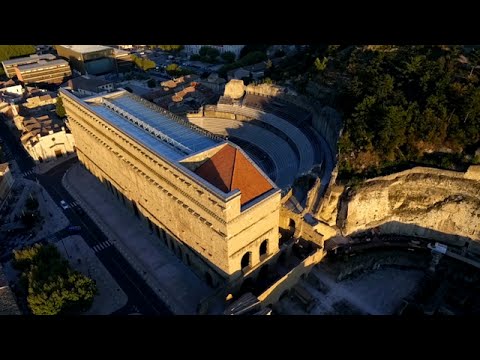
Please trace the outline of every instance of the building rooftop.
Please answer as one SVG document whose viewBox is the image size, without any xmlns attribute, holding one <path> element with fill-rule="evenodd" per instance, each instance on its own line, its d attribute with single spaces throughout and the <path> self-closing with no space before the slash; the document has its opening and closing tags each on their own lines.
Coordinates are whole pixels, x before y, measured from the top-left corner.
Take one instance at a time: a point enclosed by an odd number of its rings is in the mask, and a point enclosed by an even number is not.
<svg viewBox="0 0 480 360">
<path fill-rule="evenodd" d="M 18 69 L 23 72 L 24 71 L 39 69 L 51 67 L 64 65 L 68 66 L 68 62 L 62 59 L 59 59 L 51 61 L 40 60 L 39 62 L 31 64 L 22 65 L 18 66 Z"/>
<path fill-rule="evenodd" d="M 17 304 L 14 296 L 10 288 L 7 280 L 3 272 L 1 265 L 0 266 L 0 315 L 22 315 Z"/>
<path fill-rule="evenodd" d="M 108 81 L 98 78 L 87 78 L 83 76 L 80 76 L 69 80 L 68 85 L 72 87 L 74 90 L 81 89 L 94 92 L 97 92 L 97 88 L 104 85 L 110 84 L 114 83 L 112 81 Z"/>
<path fill-rule="evenodd" d="M 9 163 L 4 163 L 0 164 L 0 175 L 4 174 L 9 167 Z"/>
<path fill-rule="evenodd" d="M 107 95 L 87 100 L 87 103 L 105 119 L 133 136 L 150 147 L 161 155 L 169 157 L 173 160 L 177 160 L 193 153 L 202 151 L 217 144 L 219 141 L 199 131 L 187 121 L 155 105 L 125 91 L 113 93 L 111 97 Z M 151 129 L 154 133 L 145 130 L 145 128 Z"/>
<path fill-rule="evenodd" d="M 82 54 L 111 49 L 113 48 L 101 45 L 58 45 L 63 47 Z"/>
<path fill-rule="evenodd" d="M 22 64 L 20 63 L 35 62 L 41 60 L 52 60 L 56 59 L 56 56 L 52 54 L 46 54 L 40 55 L 35 54 L 25 57 L 8 60 L 2 62 L 5 66 L 9 65 Z"/>
<path fill-rule="evenodd" d="M 224 148 L 219 151 L 194 171 L 195 173 L 210 183 L 224 192 L 227 193 L 236 189 L 240 190 L 241 194 L 241 204 L 242 206 L 273 188 L 266 178 L 252 163 L 240 149 L 236 148 L 228 143 Z"/>
<path fill-rule="evenodd" d="M 237 189 L 241 191 L 241 204 L 243 205 L 274 188 L 274 184 L 262 172 L 242 150 L 220 138 L 190 123 L 186 120 L 124 90 L 108 94 L 89 97 L 81 100 L 77 96 L 76 100 L 82 103 L 108 123 L 161 157 L 184 170 L 191 173 L 192 177 L 217 193 L 220 191 L 227 194 Z M 198 156 L 206 151 L 219 148 L 216 154 L 209 158 L 194 171 L 180 162 L 192 156 Z M 75 98 L 71 92 L 61 88 L 60 92 Z"/>
</svg>

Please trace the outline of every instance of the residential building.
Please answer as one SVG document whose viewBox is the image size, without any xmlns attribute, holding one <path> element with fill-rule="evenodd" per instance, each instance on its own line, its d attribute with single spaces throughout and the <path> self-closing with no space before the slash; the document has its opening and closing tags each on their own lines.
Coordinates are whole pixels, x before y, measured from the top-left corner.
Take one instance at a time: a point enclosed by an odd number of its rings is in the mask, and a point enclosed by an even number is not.
<svg viewBox="0 0 480 360">
<path fill-rule="evenodd" d="M 55 55 L 51 54 L 46 54 L 40 55 L 34 54 L 29 56 L 25 57 L 8 60 L 3 61 L 2 64 L 6 75 L 9 79 L 17 75 L 16 74 L 15 68 L 18 66 L 37 63 L 43 60 L 47 61 L 51 61 L 56 59 Z"/>
<path fill-rule="evenodd" d="M 115 87 L 113 82 L 94 77 L 84 75 L 76 78 L 70 79 L 66 85 L 72 89 L 80 94 L 84 95 L 88 95 L 103 94 L 113 91 Z"/>
<path fill-rule="evenodd" d="M 59 92 L 66 110 L 70 129 L 75 139 L 78 158 L 90 172 L 94 175 L 127 206 L 181 259 L 212 286 L 227 285 L 232 289 L 239 287 L 244 279 L 258 273 L 263 266 L 272 261 L 279 252 L 279 232 L 280 190 L 256 164 L 237 146 L 196 126 L 181 118 L 141 98 L 123 90 L 95 97 L 81 99 L 62 87 Z"/>
<path fill-rule="evenodd" d="M 58 158 L 63 157 L 75 152 L 75 143 L 72 134 L 66 131 L 65 126 L 58 120 L 47 115 L 27 118 L 16 116 L 14 119 L 15 125 L 21 130 L 22 134 L 20 140 L 23 146 L 35 162 L 40 163 L 54 161 Z"/>
<path fill-rule="evenodd" d="M 133 59 L 130 53 L 130 52 L 123 50 L 114 48 L 113 51 L 114 51 L 113 55 L 115 59 L 116 63 L 116 69 L 119 73 L 131 71 L 134 65 Z"/>
<path fill-rule="evenodd" d="M 36 63 L 16 66 L 15 68 L 15 72 L 19 80 L 25 84 L 39 83 L 60 84 L 68 79 L 72 74 L 70 67 L 67 61 L 60 59 L 49 61 L 41 60 Z"/>
</svg>

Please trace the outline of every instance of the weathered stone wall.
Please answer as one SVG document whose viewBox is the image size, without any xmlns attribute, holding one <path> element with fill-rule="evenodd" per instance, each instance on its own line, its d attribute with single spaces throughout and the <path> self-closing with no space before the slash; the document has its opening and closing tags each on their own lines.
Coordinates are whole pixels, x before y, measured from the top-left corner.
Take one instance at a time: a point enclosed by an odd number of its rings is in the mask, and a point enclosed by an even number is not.
<svg viewBox="0 0 480 360">
<path fill-rule="evenodd" d="M 185 170 L 164 161 L 151 151 L 127 137 L 90 111 L 66 96 L 62 95 L 73 135 L 76 139 L 79 159 L 97 178 L 115 188 L 134 207 L 136 206 L 141 214 L 180 246 L 188 248 L 209 264 L 204 270 L 225 278 L 237 277 L 241 275 L 240 257 L 247 251 L 257 254 L 261 241 L 268 239 L 268 254 L 278 253 L 278 228 L 280 193 L 273 195 L 243 211 L 240 208 L 240 195 L 238 191 L 230 193 L 227 201 L 187 174 Z M 258 257 L 252 256 L 253 261 L 261 262 Z"/>
<path fill-rule="evenodd" d="M 378 227 L 379 232 L 418 236 L 441 240 L 459 245 L 470 239 L 480 241 L 480 181 L 476 180 L 476 168 L 472 168 L 466 173 L 457 172 L 426 168 L 414 168 L 409 170 L 394 174 L 369 180 L 357 189 L 355 194 L 348 202 L 348 209 L 344 231 L 348 235 Z"/>
<path fill-rule="evenodd" d="M 325 255 L 325 252 L 321 249 L 319 249 L 306 258 L 297 266 L 284 276 L 277 281 L 265 291 L 257 297 L 261 302 L 262 307 L 272 306 L 277 303 L 282 295 L 296 285 L 301 278 L 305 278 L 309 274 L 313 267 L 321 261 Z"/>
</svg>

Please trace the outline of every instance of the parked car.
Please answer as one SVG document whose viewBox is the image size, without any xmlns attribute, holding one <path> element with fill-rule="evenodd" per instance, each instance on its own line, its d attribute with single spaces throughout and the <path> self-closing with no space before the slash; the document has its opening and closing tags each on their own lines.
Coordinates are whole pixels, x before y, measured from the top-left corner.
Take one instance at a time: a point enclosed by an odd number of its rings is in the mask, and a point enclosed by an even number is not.
<svg viewBox="0 0 480 360">
<path fill-rule="evenodd" d="M 81 230 L 81 226 L 69 226 L 67 229 L 68 231 L 72 233 L 76 233 L 80 231 Z"/>
<path fill-rule="evenodd" d="M 60 203 L 61 207 L 65 210 L 69 208 L 69 205 L 63 200 L 61 200 Z"/>
</svg>

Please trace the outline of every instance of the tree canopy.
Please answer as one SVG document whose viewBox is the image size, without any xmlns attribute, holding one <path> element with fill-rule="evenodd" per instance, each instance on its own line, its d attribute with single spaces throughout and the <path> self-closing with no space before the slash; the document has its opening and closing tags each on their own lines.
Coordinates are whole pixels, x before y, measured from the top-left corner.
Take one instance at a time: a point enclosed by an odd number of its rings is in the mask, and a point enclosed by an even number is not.
<svg viewBox="0 0 480 360">
<path fill-rule="evenodd" d="M 66 116 L 66 112 L 64 107 L 62 98 L 59 96 L 57 97 L 56 106 L 56 113 L 60 118 L 64 118 Z"/>
<path fill-rule="evenodd" d="M 158 48 L 163 51 L 172 52 L 177 52 L 183 49 L 183 45 L 157 45 Z"/>
<path fill-rule="evenodd" d="M 175 76 L 179 76 L 191 74 L 192 72 L 188 70 L 184 69 L 177 64 L 173 63 L 166 66 L 165 71 L 170 75 Z"/>
<path fill-rule="evenodd" d="M 27 292 L 27 302 L 33 314 L 40 315 L 72 314 L 80 311 L 84 311 L 90 307 L 97 290 L 94 281 L 69 267 L 68 263 L 60 254 L 54 245 L 41 245 L 37 244 L 32 247 L 21 250 L 14 250 L 14 266 L 22 272 L 22 281 Z"/>
<path fill-rule="evenodd" d="M 132 55 L 133 60 L 136 66 L 141 69 L 145 71 L 146 71 L 150 69 L 154 69 L 156 66 L 155 62 L 147 58 L 137 57 L 139 56 Z"/>
<path fill-rule="evenodd" d="M 0 45 L 0 62 L 3 61 L 18 57 L 25 56 L 36 53 L 36 47 L 32 45 Z M 3 67 L 0 67 L 0 75 L 4 73 Z"/>
<path fill-rule="evenodd" d="M 233 63 L 235 61 L 236 57 L 234 53 L 230 51 L 227 51 L 221 54 L 221 58 L 228 63 Z"/>
</svg>

